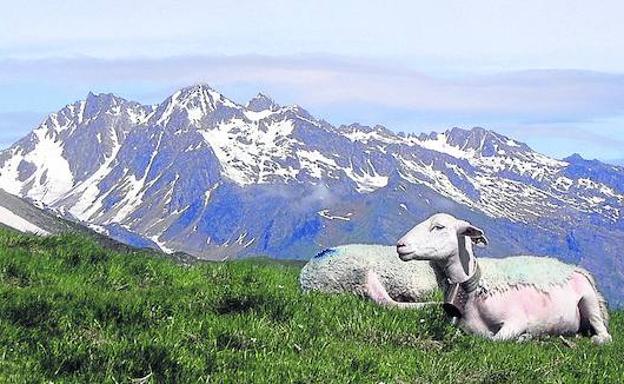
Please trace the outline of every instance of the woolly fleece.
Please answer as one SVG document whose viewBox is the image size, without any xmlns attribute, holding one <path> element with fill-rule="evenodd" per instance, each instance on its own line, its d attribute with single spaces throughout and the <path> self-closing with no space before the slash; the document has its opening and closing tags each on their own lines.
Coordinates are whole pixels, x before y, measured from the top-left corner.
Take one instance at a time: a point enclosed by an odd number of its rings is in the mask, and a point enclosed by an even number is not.
<svg viewBox="0 0 624 384">
<path fill-rule="evenodd" d="M 318 291 L 330 293 L 349 292 L 368 297 L 365 280 L 367 272 L 372 271 L 376 273 L 381 283 L 392 298 L 397 301 L 404 302 L 418 302 L 430 295 L 437 289 L 436 277 L 428 261 L 416 261 L 407 263 L 400 260 L 394 246 L 355 244 L 350 244 L 324 250 L 308 262 L 302 270 L 300 276 L 300 284 L 304 291 Z"/>
</svg>

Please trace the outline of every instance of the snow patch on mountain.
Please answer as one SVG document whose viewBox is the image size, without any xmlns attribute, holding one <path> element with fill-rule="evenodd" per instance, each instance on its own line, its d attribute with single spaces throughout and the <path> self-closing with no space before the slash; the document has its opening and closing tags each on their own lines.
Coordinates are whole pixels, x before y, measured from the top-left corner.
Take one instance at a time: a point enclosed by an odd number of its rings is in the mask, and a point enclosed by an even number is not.
<svg viewBox="0 0 624 384">
<path fill-rule="evenodd" d="M 69 212 L 75 217 L 84 221 L 89 221 L 90 218 L 102 209 L 102 205 L 103 199 L 107 196 L 103 193 L 98 186 L 101 181 L 111 172 L 113 163 L 116 159 L 118 153 L 121 147 L 119 139 L 114 132 L 110 132 L 113 141 L 113 145 L 110 156 L 107 157 L 103 165 L 87 179 L 76 186 L 72 194 L 78 198 L 75 204 L 71 206 Z"/>
<path fill-rule="evenodd" d="M 424 164 L 411 160 L 402 159 L 402 163 L 404 167 L 400 174 L 403 179 L 413 184 L 420 184 L 428 187 L 446 197 L 463 204 L 470 206 L 475 206 L 474 202 L 462 191 L 452 183 L 448 176 L 441 171 L 434 168 L 432 164 Z"/>
<path fill-rule="evenodd" d="M 427 149 L 438 152 L 447 154 L 453 157 L 460 159 L 464 159 L 473 158 L 476 152 L 474 151 L 466 151 L 456 146 L 454 146 L 448 143 L 447 133 L 438 133 L 433 139 L 421 140 L 417 138 L 412 137 L 410 141 L 415 144 Z"/>
<path fill-rule="evenodd" d="M 45 125 L 33 131 L 34 149 L 24 154 L 24 151 L 17 148 L 13 148 L 13 156 L 0 170 L 0 174 L 4 176 L 0 182 L 0 187 L 14 194 L 21 194 L 25 188 L 24 195 L 47 205 L 54 203 L 57 199 L 70 190 L 74 186 L 73 176 L 68 162 L 63 156 L 63 142 L 57 139 L 57 131 L 50 131 Z M 21 167 L 30 168 L 34 171 L 24 180 L 20 171 Z"/>
<path fill-rule="evenodd" d="M 335 160 L 327 157 L 317 150 L 311 151 L 301 150 L 296 153 L 302 169 L 307 171 L 313 178 L 320 179 L 326 174 L 330 173 L 330 170 L 334 170 L 339 168 Z"/>
<path fill-rule="evenodd" d="M 344 171 L 349 178 L 355 182 L 357 186 L 356 190 L 361 193 L 368 193 L 384 187 L 388 184 L 389 177 L 377 173 L 373 165 L 369 163 L 372 171 L 367 171 L 357 170 L 352 167 L 350 168 L 345 168 Z"/>
<path fill-rule="evenodd" d="M 329 220 L 333 220 L 350 221 L 351 219 L 352 213 L 348 213 L 344 216 L 334 215 L 331 214 L 329 209 L 323 209 L 325 210 L 318 211 L 317 214 L 322 217 Z"/>
</svg>

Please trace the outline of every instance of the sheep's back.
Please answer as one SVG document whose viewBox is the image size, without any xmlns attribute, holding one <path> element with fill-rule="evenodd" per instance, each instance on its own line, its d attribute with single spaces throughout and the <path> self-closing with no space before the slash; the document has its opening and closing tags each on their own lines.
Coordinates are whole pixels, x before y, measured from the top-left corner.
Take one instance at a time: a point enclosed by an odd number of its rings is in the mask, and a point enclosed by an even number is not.
<svg viewBox="0 0 624 384">
<path fill-rule="evenodd" d="M 304 291 L 316 290 L 324 292 L 351 292 L 365 296 L 365 286 L 366 274 L 369 270 L 375 272 L 391 297 L 397 300 L 412 301 L 419 299 L 437 287 L 435 276 L 428 262 L 415 261 L 404 262 L 399 259 L 394 246 L 358 244 L 350 244 L 324 250 L 311 259 L 302 270 L 300 276 L 300 284 Z"/>
<path fill-rule="evenodd" d="M 541 291 L 547 291 L 555 286 L 561 286 L 569 281 L 577 267 L 549 257 L 527 256 L 516 256 L 499 259 L 491 258 L 478 258 L 485 286 L 489 289 L 503 291 L 515 286 L 532 286 Z"/>
</svg>

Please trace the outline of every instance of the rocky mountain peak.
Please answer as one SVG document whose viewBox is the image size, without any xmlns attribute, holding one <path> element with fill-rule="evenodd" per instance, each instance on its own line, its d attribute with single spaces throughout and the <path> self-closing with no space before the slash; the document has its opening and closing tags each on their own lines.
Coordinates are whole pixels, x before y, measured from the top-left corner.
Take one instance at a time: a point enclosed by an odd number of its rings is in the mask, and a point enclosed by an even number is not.
<svg viewBox="0 0 624 384">
<path fill-rule="evenodd" d="M 251 111 L 256 112 L 260 112 L 269 110 L 272 111 L 277 111 L 280 107 L 272 98 L 260 92 L 254 97 L 246 104 L 246 108 Z"/>
<path fill-rule="evenodd" d="M 480 127 L 474 127 L 470 129 L 466 129 L 455 127 L 440 134 L 433 132 L 423 138 L 430 140 L 444 140 L 449 146 L 457 148 L 463 151 L 469 152 L 476 156 L 483 157 L 492 157 L 492 156 L 531 151 L 531 150 L 526 144 L 519 142 L 497 132 Z"/>
<path fill-rule="evenodd" d="M 96 94 L 92 92 L 89 92 L 86 98 L 80 106 L 82 110 L 80 112 L 83 119 L 91 118 L 95 116 L 99 113 L 108 111 L 115 107 L 118 107 L 129 103 L 128 101 L 111 93 L 100 93 Z"/>
</svg>

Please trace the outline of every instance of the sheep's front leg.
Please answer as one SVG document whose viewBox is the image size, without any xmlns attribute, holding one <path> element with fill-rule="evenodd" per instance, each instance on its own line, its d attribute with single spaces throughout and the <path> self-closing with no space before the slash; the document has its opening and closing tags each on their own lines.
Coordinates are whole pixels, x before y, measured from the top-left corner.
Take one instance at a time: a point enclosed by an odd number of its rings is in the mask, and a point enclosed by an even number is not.
<svg viewBox="0 0 624 384">
<path fill-rule="evenodd" d="M 366 282 L 365 286 L 366 294 L 376 303 L 383 306 L 394 307 L 404 309 L 421 309 L 430 305 L 438 304 L 440 303 L 432 302 L 412 303 L 398 302 L 391 298 L 385 288 L 381 283 L 376 273 L 372 271 L 368 271 L 366 277 Z"/>
<path fill-rule="evenodd" d="M 505 322 L 502 326 L 491 338 L 492 340 L 497 341 L 504 341 L 518 339 L 525 333 L 525 327 L 520 326 L 513 322 Z"/>
</svg>

